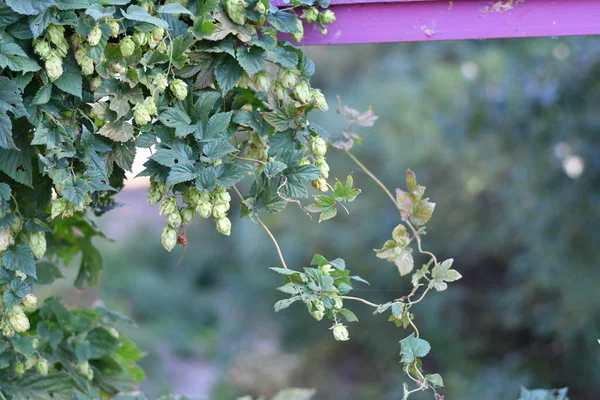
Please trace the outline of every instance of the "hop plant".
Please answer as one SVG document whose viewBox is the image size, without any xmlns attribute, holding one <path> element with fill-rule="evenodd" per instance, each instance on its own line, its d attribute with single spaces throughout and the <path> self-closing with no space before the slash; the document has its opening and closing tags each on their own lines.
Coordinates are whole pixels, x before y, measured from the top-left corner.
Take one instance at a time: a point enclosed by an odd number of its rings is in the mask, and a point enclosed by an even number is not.
<svg viewBox="0 0 600 400">
<path fill-rule="evenodd" d="M 7 319 L 0 321 L 0 326 L 2 331 L 2 335 L 7 338 L 10 337 L 14 336 L 15 332 L 15 331 Z"/>
<path fill-rule="evenodd" d="M 9 228 L 7 228 L 0 231 L 0 253 L 3 253 L 9 247 L 14 244 L 14 238 Z"/>
<path fill-rule="evenodd" d="M 349 340 L 349 333 L 347 329 L 343 324 L 339 323 L 337 323 L 331 328 L 333 332 L 334 339 L 338 341 L 345 341 Z"/>
<path fill-rule="evenodd" d="M 147 44 L 148 38 L 148 37 L 145 32 L 137 31 L 135 31 L 132 37 L 134 42 L 139 46 L 143 46 Z"/>
<path fill-rule="evenodd" d="M 174 211 L 167 215 L 167 221 L 168 225 L 174 228 L 178 228 L 183 223 L 181 214 L 177 211 Z"/>
<path fill-rule="evenodd" d="M 40 232 L 36 233 L 29 234 L 28 240 L 28 244 L 32 251 L 35 256 L 39 259 L 43 257 L 46 251 L 46 238 L 44 232 Z"/>
<path fill-rule="evenodd" d="M 164 36 L 165 31 L 164 28 L 160 27 L 155 27 L 152 31 L 151 33 L 152 37 L 153 40 L 157 42 L 162 40 Z"/>
<path fill-rule="evenodd" d="M 42 39 L 37 39 L 34 43 L 34 52 L 40 56 L 44 60 L 49 56 L 51 52 L 51 48 L 48 42 Z"/>
<path fill-rule="evenodd" d="M 26 369 L 24 363 L 20 361 L 18 361 L 14 364 L 13 368 L 14 372 L 18 375 L 23 375 L 26 371 Z"/>
<path fill-rule="evenodd" d="M 304 34 L 304 28 L 301 19 L 297 19 L 296 22 L 297 32 L 291 33 L 291 35 L 297 42 L 301 42 L 303 40 Z"/>
<path fill-rule="evenodd" d="M 80 64 L 82 71 L 83 75 L 90 75 L 94 73 L 94 64 L 93 59 L 89 57 L 85 57 Z"/>
<path fill-rule="evenodd" d="M 336 21 L 336 17 L 334 12 L 330 10 L 326 10 L 322 12 L 321 17 L 321 21 L 326 24 L 335 22 Z"/>
<path fill-rule="evenodd" d="M 324 178 L 320 178 L 311 182 L 312 186 L 317 190 L 321 192 L 327 192 L 328 190 L 327 182 Z"/>
<path fill-rule="evenodd" d="M 278 99 L 282 99 L 286 97 L 288 93 L 286 89 L 280 81 L 275 81 L 272 87 L 272 90 L 274 94 Z"/>
<path fill-rule="evenodd" d="M 37 306 L 37 302 L 38 300 L 36 296 L 31 293 L 29 293 L 23 298 L 22 302 L 23 306 L 29 309 L 33 309 Z"/>
<path fill-rule="evenodd" d="M 216 225 L 218 232 L 219 232 L 224 235 L 229 236 L 231 232 L 231 221 L 226 217 L 222 217 L 224 218 L 220 218 L 216 219 Z"/>
<path fill-rule="evenodd" d="M 266 92 L 270 89 L 272 83 L 268 73 L 265 71 L 260 71 L 254 75 L 253 84 L 257 91 Z"/>
<path fill-rule="evenodd" d="M 169 87 L 171 91 L 176 98 L 180 100 L 184 100 L 187 97 L 188 93 L 188 87 L 186 83 L 179 79 L 174 79 L 176 80 L 171 81 Z"/>
<path fill-rule="evenodd" d="M 52 55 L 48 57 L 45 63 L 45 69 L 51 82 L 54 82 L 62 76 L 63 72 L 63 67 L 62 59 L 56 56 Z"/>
<path fill-rule="evenodd" d="M 76 364 L 76 368 L 77 372 L 85 377 L 90 381 L 92 381 L 94 376 L 94 374 L 93 370 L 90 365 L 89 362 L 85 361 L 84 362 L 80 362 Z"/>
<path fill-rule="evenodd" d="M 154 84 L 158 91 L 162 93 L 165 91 L 168 86 L 168 81 L 166 75 L 162 73 L 159 73 L 154 76 L 153 81 Z"/>
<path fill-rule="evenodd" d="M 93 93 L 94 92 L 99 88 L 102 83 L 102 81 L 101 77 L 97 76 L 90 80 L 90 89 Z"/>
<path fill-rule="evenodd" d="M 298 70 L 296 69 L 285 69 L 282 74 L 281 77 L 281 83 L 284 88 L 291 89 L 295 87 L 298 83 L 300 74 Z"/>
<path fill-rule="evenodd" d="M 305 11 L 304 15 L 303 15 L 307 22 L 309 23 L 313 23 L 317 21 L 318 19 L 319 14 L 318 10 L 314 7 L 311 7 L 311 8 Z"/>
<path fill-rule="evenodd" d="M 87 37 L 87 42 L 88 42 L 90 46 L 94 46 L 98 45 L 100 41 L 102 36 L 102 32 L 99 26 L 97 24 L 90 32 Z"/>
<path fill-rule="evenodd" d="M 320 110 L 325 112 L 329 110 L 329 107 L 326 100 L 324 95 L 321 90 L 317 89 L 312 89 L 311 91 L 311 95 L 314 102 L 316 108 Z"/>
<path fill-rule="evenodd" d="M 48 374 L 49 367 L 48 362 L 45 358 L 39 358 L 36 365 L 36 369 L 39 374 L 43 376 L 47 376 Z"/>
<path fill-rule="evenodd" d="M 117 38 L 119 34 L 120 28 L 120 27 L 117 21 L 113 20 L 111 20 L 107 22 L 108 25 L 111 30 L 111 35 L 113 38 Z"/>
<path fill-rule="evenodd" d="M 327 145 L 324 139 L 323 139 L 319 137 L 312 137 L 310 142 L 312 154 L 313 153 L 317 158 L 321 158 L 325 156 L 327 152 Z"/>
<path fill-rule="evenodd" d="M 8 320 L 12 329 L 16 332 L 23 332 L 27 331 L 30 327 L 29 321 L 22 308 L 17 305 L 13 305 L 9 310 L 7 314 Z"/>
<path fill-rule="evenodd" d="M 175 196 L 169 196 L 162 202 L 159 208 L 159 214 L 162 215 L 166 215 L 170 214 L 176 210 L 177 204 Z"/>
<path fill-rule="evenodd" d="M 62 25 L 50 24 L 46 30 L 46 36 L 49 40 L 49 41 L 55 45 L 57 45 L 64 41 L 64 37 L 65 31 L 64 27 Z"/>
<path fill-rule="evenodd" d="M 23 224 L 23 219 L 20 217 L 16 215 L 14 216 L 14 220 L 10 227 L 10 231 L 14 234 L 16 234 L 20 232 L 22 228 Z"/>
<path fill-rule="evenodd" d="M 246 2 L 242 0 L 225 0 L 225 9 L 227 14 L 232 21 L 239 25 L 244 25 L 247 20 L 245 7 L 248 6 Z"/>
<path fill-rule="evenodd" d="M 207 201 L 198 204 L 196 208 L 196 213 L 203 218 L 209 218 L 212 213 L 212 205 Z"/>
<path fill-rule="evenodd" d="M 186 224 L 194 220 L 195 216 L 195 212 L 194 208 L 188 207 L 182 209 L 180 215 L 181 213 L 182 223 Z"/>
<path fill-rule="evenodd" d="M 296 85 L 293 90 L 293 94 L 296 100 L 297 100 L 301 103 L 306 104 L 310 102 L 311 100 L 311 91 L 309 86 L 307 82 L 303 81 Z"/>
<path fill-rule="evenodd" d="M 201 193 L 197 188 L 193 187 L 189 187 L 184 191 L 183 196 L 183 200 L 187 205 L 192 206 L 196 206 L 200 202 L 202 198 L 202 194 Z"/>
<path fill-rule="evenodd" d="M 220 203 L 213 205 L 213 209 L 212 211 L 213 215 L 216 219 L 223 218 L 227 216 L 228 206 L 227 204 Z"/>
<path fill-rule="evenodd" d="M 119 48 L 123 57 L 130 57 L 135 52 L 136 46 L 135 42 L 134 41 L 131 37 L 127 36 L 120 41 Z"/>
<path fill-rule="evenodd" d="M 319 159 L 314 162 L 314 165 L 320 170 L 322 178 L 327 179 L 329 178 L 329 174 L 330 168 L 328 164 L 325 159 Z"/>
<path fill-rule="evenodd" d="M 166 250 L 170 252 L 176 246 L 177 242 L 177 234 L 176 229 L 168 225 L 164 228 L 164 229 L 161 236 L 161 241 L 162 245 Z"/>
<path fill-rule="evenodd" d="M 141 126 L 148 124 L 152 119 L 152 115 L 155 115 L 157 112 L 157 108 L 153 98 L 152 97 L 148 97 L 141 103 L 136 104 L 133 109 L 133 113 L 134 119 L 137 124 Z"/>
</svg>

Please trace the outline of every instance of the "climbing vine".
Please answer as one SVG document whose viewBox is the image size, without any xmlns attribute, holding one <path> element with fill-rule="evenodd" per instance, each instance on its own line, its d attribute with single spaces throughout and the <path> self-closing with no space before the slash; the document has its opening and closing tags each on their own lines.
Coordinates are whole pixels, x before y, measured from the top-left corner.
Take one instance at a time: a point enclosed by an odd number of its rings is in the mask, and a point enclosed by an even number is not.
<svg viewBox="0 0 600 400">
<path fill-rule="evenodd" d="M 363 114 L 340 103 L 338 107 L 351 126 L 338 138 L 330 137 L 309 118 L 310 112 L 330 109 L 322 92 L 309 84 L 316 67 L 303 50 L 293 43 L 302 41 L 304 29 L 317 29 L 327 35 L 327 25 L 336 20 L 327 0 L 295 0 L 278 8 L 266 0 L 6 0 L 0 3 L 0 288 L 0 399 L 101 399 L 137 391 L 145 373 L 136 364 L 142 353 L 117 329 L 130 319 L 101 307 L 69 310 L 54 296 L 39 305 L 32 288 L 62 278 L 61 268 L 81 257 L 75 287 L 95 286 L 102 271 L 102 257 L 92 240 L 104 236 L 91 219 L 117 207 L 113 196 L 123 188 L 126 171 L 130 171 L 138 148 L 150 149 L 152 153 L 140 175 L 149 178 L 148 200 L 167 219 L 160 240 L 166 251 L 188 244 L 185 227 L 197 218 L 212 219 L 217 231 L 228 236 L 233 228 L 228 214 L 233 192 L 243 203 L 242 215 L 260 224 L 274 241 L 282 266 L 273 270 L 285 276 L 286 283 L 278 289 L 291 296 L 276 303 L 276 312 L 302 300 L 315 320 L 330 319 L 335 340 L 349 340 L 346 324 L 359 319 L 344 305 L 355 300 L 371 306 L 377 314 L 389 313 L 389 321 L 413 332 L 400 341 L 401 368 L 413 384 L 405 386 L 405 398 L 415 391 L 432 389 L 436 398 L 443 381 L 441 375 L 425 373 L 421 360 L 431 348 L 421 336 L 411 309 L 433 291 L 442 291 L 460 276 L 449 260 L 441 261 L 422 247 L 422 239 L 435 205 L 424 197 L 425 187 L 418 185 L 413 171 L 406 172 L 406 189 L 392 194 L 349 150 L 360 137 L 352 128 L 371 126 L 377 118 L 370 110 Z M 319 216 L 319 222 L 333 218 L 359 195 L 351 176 L 342 181 L 331 180 L 326 155 L 331 147 L 343 151 L 385 191 L 399 212 L 399 225 L 375 255 L 396 265 L 401 276 L 411 274 L 413 289 L 409 295 L 380 305 L 350 294 L 353 282 L 367 283 L 351 273 L 342 259 L 329 260 L 318 254 L 302 272 L 289 267 L 275 238 L 260 218 L 261 213 L 276 213 L 290 205 Z M 414 247 L 425 263 L 415 271 Z M 236 184 L 248 180 L 249 192 L 241 193 Z M 311 184 L 319 193 L 306 205 Z"/>
</svg>

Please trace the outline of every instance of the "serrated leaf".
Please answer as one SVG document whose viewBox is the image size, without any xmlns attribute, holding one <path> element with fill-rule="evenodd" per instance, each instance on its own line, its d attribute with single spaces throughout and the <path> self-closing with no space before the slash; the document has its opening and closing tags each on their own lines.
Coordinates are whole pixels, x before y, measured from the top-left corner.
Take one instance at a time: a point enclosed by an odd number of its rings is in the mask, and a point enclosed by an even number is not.
<svg viewBox="0 0 600 400">
<path fill-rule="evenodd" d="M 81 71 L 79 67 L 72 58 L 67 58 L 63 64 L 64 73 L 53 83 L 56 87 L 63 91 L 79 98 L 82 98 L 82 78 Z"/>
<path fill-rule="evenodd" d="M 36 15 L 44 11 L 48 8 L 56 5 L 56 2 L 53 0 L 6 0 L 6 4 L 14 11 L 20 14 L 25 15 Z"/>
<path fill-rule="evenodd" d="M 330 261 L 329 263 L 335 268 L 341 271 L 344 271 L 346 268 L 346 264 L 344 260 L 340 258 L 336 258 L 336 259 Z"/>
<path fill-rule="evenodd" d="M 226 132 L 232 117 L 233 112 L 219 112 L 211 116 L 204 130 L 203 137 L 205 139 L 211 139 L 222 138 L 226 137 Z"/>
<path fill-rule="evenodd" d="M 358 319 L 354 313 L 350 310 L 344 308 L 344 309 L 339 310 L 339 314 L 340 314 L 345 318 L 347 322 L 358 322 Z"/>
<path fill-rule="evenodd" d="M 169 3 L 158 7 L 157 12 L 159 13 L 178 14 L 182 14 L 193 15 L 193 13 L 179 3 Z"/>
<path fill-rule="evenodd" d="M 297 25 L 298 17 L 293 12 L 289 12 L 278 10 L 276 12 L 267 14 L 267 21 L 272 25 L 279 31 L 287 33 L 296 33 L 300 31 Z"/>
<path fill-rule="evenodd" d="M 422 200 L 415 205 L 412 212 L 411 219 L 412 222 L 419 226 L 425 225 L 430 219 L 433 213 L 435 208 L 435 204 L 426 199 Z"/>
<path fill-rule="evenodd" d="M 177 164 L 184 164 L 193 163 L 194 153 L 191 147 L 184 143 L 176 142 L 167 147 L 160 147 L 157 151 L 150 159 L 155 161 L 162 165 L 169 167 L 172 167 Z"/>
<path fill-rule="evenodd" d="M 169 29 L 169 25 L 166 21 L 159 18 L 154 17 L 143 9 L 142 7 L 134 5 L 130 5 L 126 11 L 121 10 L 121 14 L 127 19 L 135 21 L 145 22 L 151 24 L 161 27 L 165 29 Z"/>
<path fill-rule="evenodd" d="M 51 284 L 57 279 L 64 277 L 62 273 L 58 267 L 54 264 L 50 262 L 45 261 L 41 261 L 36 264 L 37 284 Z"/>
<path fill-rule="evenodd" d="M 443 387 L 444 385 L 443 380 L 441 375 L 436 373 L 437 374 L 429 374 L 425 375 L 425 377 L 430 384 L 437 388 L 438 387 Z"/>
<path fill-rule="evenodd" d="M 73 204 L 78 207 L 83 207 L 83 199 L 90 189 L 88 182 L 83 179 L 77 179 L 75 180 L 69 180 L 65 182 L 62 193 L 65 199 L 66 199 Z"/>
<path fill-rule="evenodd" d="M 36 267 L 35 258 L 29 246 L 25 245 L 17 245 L 11 247 L 5 251 L 2 257 L 3 267 L 11 271 L 20 270 L 27 275 L 36 278 Z"/>
<path fill-rule="evenodd" d="M 274 308 L 275 312 L 278 312 L 286 308 L 287 308 L 295 302 L 301 299 L 301 297 L 299 296 L 293 296 L 293 297 L 286 299 L 281 300 L 275 303 Z"/>
<path fill-rule="evenodd" d="M 335 183 L 333 193 L 335 200 L 340 201 L 346 202 L 350 202 L 354 201 L 356 197 L 360 194 L 360 190 L 353 188 L 353 178 L 348 175 L 347 180 L 345 185 L 338 181 Z"/>
<path fill-rule="evenodd" d="M 413 363 L 416 359 L 424 357 L 428 354 L 431 348 L 430 344 L 426 341 L 422 339 L 415 337 L 414 332 L 407 337 L 400 341 L 401 347 L 401 362 L 406 363 Z"/>
<path fill-rule="evenodd" d="M 269 161 L 264 167 L 263 171 L 267 177 L 271 178 L 274 177 L 279 174 L 288 167 L 287 166 L 286 164 L 279 161 Z"/>
<path fill-rule="evenodd" d="M 169 173 L 167 178 L 166 185 L 169 187 L 182 182 L 191 181 L 195 179 L 199 175 L 195 168 L 193 164 L 175 164 L 171 169 Z"/>
<path fill-rule="evenodd" d="M 216 168 L 216 175 L 217 179 L 216 183 L 218 186 L 226 189 L 236 184 L 244 178 L 248 172 L 249 168 L 243 165 L 230 163 L 223 163 Z"/>
<path fill-rule="evenodd" d="M 90 16 L 96 21 L 102 18 L 111 16 L 115 13 L 116 9 L 113 7 L 104 7 L 97 3 L 92 5 L 86 9 L 85 14 L 89 15 Z"/>
<path fill-rule="evenodd" d="M 52 86 L 53 85 L 50 84 L 43 86 L 38 90 L 31 103 L 33 105 L 42 105 L 48 103 L 51 97 L 52 91 Z"/>
<path fill-rule="evenodd" d="M 130 140 L 134 137 L 134 126 L 127 121 L 123 120 L 118 120 L 113 122 L 108 122 L 104 125 L 100 129 L 97 133 L 101 135 L 111 139 L 117 142 L 126 142 Z"/>
<path fill-rule="evenodd" d="M 196 126 L 191 124 L 191 118 L 182 110 L 178 108 L 168 108 L 159 115 L 159 120 L 166 126 L 177 129 L 175 133 L 177 137 L 183 137 L 189 134 L 194 132 L 196 130 Z"/>
<path fill-rule="evenodd" d="M 236 59 L 227 54 L 223 54 L 215 67 L 214 74 L 219 87 L 222 93 L 227 93 L 235 86 L 242 76 L 244 71 Z"/>
<path fill-rule="evenodd" d="M 267 55 L 266 51 L 261 48 L 257 47 L 239 47 L 236 53 L 236 57 L 241 67 L 245 70 L 247 74 L 251 77 L 255 74 L 263 69 L 266 59 Z"/>
<path fill-rule="evenodd" d="M 202 150 L 204 155 L 201 160 L 209 163 L 217 160 L 228 154 L 230 154 L 239 151 L 225 139 L 221 139 L 219 140 L 209 140 L 203 143 Z"/>
</svg>

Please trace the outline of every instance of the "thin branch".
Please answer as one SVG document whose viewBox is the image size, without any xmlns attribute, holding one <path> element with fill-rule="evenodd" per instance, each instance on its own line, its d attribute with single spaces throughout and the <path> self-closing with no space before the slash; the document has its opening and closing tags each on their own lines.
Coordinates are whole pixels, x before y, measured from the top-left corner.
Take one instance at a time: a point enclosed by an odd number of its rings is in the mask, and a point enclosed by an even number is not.
<svg viewBox="0 0 600 400">
<path fill-rule="evenodd" d="M 248 158 L 234 155 L 235 154 L 229 154 L 233 157 L 240 160 L 249 161 L 257 163 L 264 165 L 268 164 L 267 163 L 263 161 L 255 159 Z"/>
<path fill-rule="evenodd" d="M 398 203 L 393 195 L 389 190 L 377 177 L 348 150 L 345 150 L 346 154 L 354 161 L 356 165 L 362 169 L 372 180 L 374 180 L 387 195 L 393 203 L 395 207 L 399 209 Z"/>
<path fill-rule="evenodd" d="M 262 221 L 260 218 L 257 218 L 257 221 L 263 228 L 267 233 L 271 239 L 275 246 L 282 265 L 285 269 L 288 269 L 288 267 L 283 256 L 281 249 L 276 239 L 272 233 L 268 228 Z M 243 201 L 243 197 L 242 195 L 235 185 L 233 187 L 235 191 L 242 201 Z"/>
<path fill-rule="evenodd" d="M 367 300 L 361 298 L 349 296 L 339 296 L 339 298 L 349 300 L 353 300 L 361 302 L 375 308 L 377 308 L 381 305 L 373 303 Z"/>
<path fill-rule="evenodd" d="M 422 248 L 420 235 L 414 226 L 407 219 L 406 223 L 410 228 L 415 236 L 415 237 L 417 241 L 418 249 L 421 254 L 425 254 L 429 256 L 434 260 L 434 264 L 437 265 L 438 263 L 436 256 L 432 253 L 428 251 L 424 251 Z"/>
</svg>

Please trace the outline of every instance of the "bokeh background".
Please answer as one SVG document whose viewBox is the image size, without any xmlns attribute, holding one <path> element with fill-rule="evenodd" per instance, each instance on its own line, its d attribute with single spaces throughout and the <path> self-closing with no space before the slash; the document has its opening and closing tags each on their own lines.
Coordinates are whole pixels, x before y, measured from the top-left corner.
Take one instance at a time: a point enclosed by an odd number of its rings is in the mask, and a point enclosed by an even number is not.
<svg viewBox="0 0 600 400">
<path fill-rule="evenodd" d="M 600 249 L 600 39 L 580 37 L 433 43 L 338 46 L 307 48 L 318 67 L 313 86 L 323 88 L 332 110 L 317 116 L 316 121 L 334 135 L 345 128 L 343 118 L 335 113 L 336 94 L 354 109 L 366 109 L 370 104 L 380 118 L 374 127 L 363 130 L 364 140 L 354 151 L 390 188 L 403 186 L 404 171 L 411 167 L 437 205 L 424 245 L 442 258 L 452 258 L 464 278 L 442 293 L 433 293 L 415 309 L 422 336 L 431 342 L 434 351 L 424 361 L 426 370 L 444 375 L 446 399 L 477 400 L 515 400 L 521 387 L 569 387 L 573 400 L 600 399 Z M 124 206 L 107 214 L 99 223 L 114 241 L 101 243 L 106 267 L 100 287 L 73 293 L 69 279 L 57 283 L 70 305 L 88 305 L 100 300 L 137 321 L 139 328 L 125 328 L 147 354 L 141 363 L 149 376 L 143 388 L 150 398 L 170 392 L 206 399 L 231 400 L 242 394 L 267 395 L 289 386 L 317 388 L 317 400 L 388 400 L 401 398 L 403 377 L 399 364 L 399 340 L 408 334 L 361 304 L 352 304 L 362 323 L 350 325 L 351 342 L 334 342 L 327 322 L 316 322 L 299 303 L 276 315 L 272 306 L 283 295 L 275 291 L 282 278 L 266 268 L 280 264 L 271 242 L 259 225 L 235 218 L 232 237 L 219 236 L 211 221 L 197 219 L 187 231 L 190 244 L 181 265 L 175 266 L 182 252 L 166 253 L 160 245 L 160 233 L 165 222 L 146 202 L 144 181 L 132 181 L 118 198 Z M 397 223 L 397 213 L 387 198 L 343 153 L 330 152 L 333 177 L 351 174 L 364 193 L 350 206 L 351 216 L 340 213 L 334 220 L 318 224 L 292 205 L 283 213 L 264 219 L 278 238 L 291 268 L 305 267 L 314 253 L 347 259 L 349 268 L 372 283 L 357 294 L 378 303 L 402 296 L 410 286 L 391 263 L 375 258 L 372 248 L 380 247 Z M 232 216 L 239 216 L 239 203 L 234 200 Z M 430 393 L 414 399 L 431 399 Z"/>
</svg>

